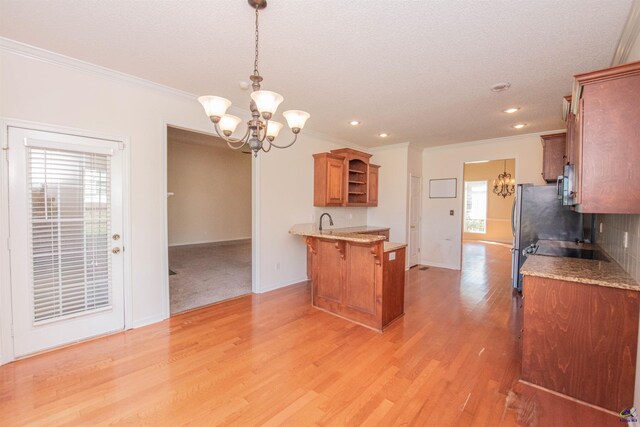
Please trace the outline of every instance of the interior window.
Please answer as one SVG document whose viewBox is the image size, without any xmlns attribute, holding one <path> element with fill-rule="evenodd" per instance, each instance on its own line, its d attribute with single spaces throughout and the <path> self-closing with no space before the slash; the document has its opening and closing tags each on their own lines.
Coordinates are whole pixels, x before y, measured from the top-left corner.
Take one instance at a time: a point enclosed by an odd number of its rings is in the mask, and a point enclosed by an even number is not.
<svg viewBox="0 0 640 427">
<path fill-rule="evenodd" d="M 487 198 L 487 181 L 467 181 L 465 184 L 465 204 L 464 231 L 471 233 L 486 233 Z"/>
</svg>

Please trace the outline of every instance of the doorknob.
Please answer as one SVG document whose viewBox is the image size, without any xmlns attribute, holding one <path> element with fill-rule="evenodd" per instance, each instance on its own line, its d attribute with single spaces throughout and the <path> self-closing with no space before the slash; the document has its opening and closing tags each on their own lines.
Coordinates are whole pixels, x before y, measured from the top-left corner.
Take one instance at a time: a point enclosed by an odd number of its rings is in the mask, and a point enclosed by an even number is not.
<svg viewBox="0 0 640 427">
<path fill-rule="evenodd" d="M 120 253 L 120 248 L 116 247 L 112 249 L 112 253 L 115 254 L 116 254 Z"/>
<path fill-rule="evenodd" d="M 116 233 L 117 234 L 113 234 L 112 238 L 115 242 L 116 241 L 120 239 L 120 235 Z"/>
</svg>

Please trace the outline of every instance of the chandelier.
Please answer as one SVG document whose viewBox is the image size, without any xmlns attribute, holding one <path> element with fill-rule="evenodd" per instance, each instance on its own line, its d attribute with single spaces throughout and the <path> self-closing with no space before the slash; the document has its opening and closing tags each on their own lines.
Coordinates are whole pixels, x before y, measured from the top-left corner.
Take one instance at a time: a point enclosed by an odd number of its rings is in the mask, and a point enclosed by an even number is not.
<svg viewBox="0 0 640 427">
<path fill-rule="evenodd" d="M 249 5 L 255 9 L 255 48 L 254 71 L 250 77 L 252 89 L 250 105 L 250 109 L 252 118 L 247 122 L 247 128 L 243 137 L 239 138 L 230 137 L 243 119 L 226 113 L 227 109 L 232 105 L 230 100 L 216 96 L 202 96 L 197 99 L 202 105 L 213 124 L 216 132 L 219 137 L 226 141 L 229 147 L 236 150 L 248 145 L 256 158 L 259 151 L 269 152 L 272 147 L 282 149 L 290 147 L 296 142 L 298 134 L 311 114 L 298 110 L 287 110 L 283 114 L 294 136 L 292 141 L 285 145 L 277 145 L 273 143 L 284 125 L 272 119 L 280 103 L 285 99 L 279 94 L 271 91 L 261 90 L 261 83 L 263 79 L 258 70 L 259 44 L 259 27 L 258 23 L 259 11 L 267 6 L 266 0 L 248 0 Z"/>
<path fill-rule="evenodd" d="M 506 172 L 506 159 L 504 162 L 504 172 L 498 175 L 498 178 L 493 180 L 493 191 L 496 195 L 501 196 L 505 198 L 514 194 L 515 190 L 515 180 L 513 179 L 511 174 Z"/>
</svg>

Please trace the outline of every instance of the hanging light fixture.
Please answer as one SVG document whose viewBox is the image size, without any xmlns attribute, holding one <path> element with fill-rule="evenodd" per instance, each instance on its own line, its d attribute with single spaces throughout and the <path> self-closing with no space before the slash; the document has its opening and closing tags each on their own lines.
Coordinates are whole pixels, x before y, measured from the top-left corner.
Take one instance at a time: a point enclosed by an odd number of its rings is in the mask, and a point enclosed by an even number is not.
<svg viewBox="0 0 640 427">
<path fill-rule="evenodd" d="M 504 160 L 504 172 L 498 175 L 498 178 L 493 180 L 493 191 L 496 195 L 501 196 L 505 198 L 514 194 L 515 190 L 515 181 L 510 173 L 507 173 L 506 168 L 506 160 Z"/>
<path fill-rule="evenodd" d="M 259 27 L 258 23 L 259 11 L 267 6 L 266 0 L 248 0 L 249 5 L 255 9 L 255 50 L 254 71 L 250 77 L 253 91 L 251 94 L 250 109 L 252 117 L 247 123 L 247 129 L 243 137 L 239 138 L 230 137 L 243 119 L 226 113 L 231 104 L 230 100 L 216 96 L 202 96 L 197 99 L 204 108 L 206 113 L 214 125 L 215 130 L 219 137 L 226 141 L 229 147 L 236 150 L 248 145 L 256 157 L 259 151 L 269 152 L 272 147 L 283 149 L 291 146 L 296 142 L 298 134 L 303 128 L 310 115 L 306 112 L 298 110 L 287 110 L 283 114 L 294 136 L 292 142 L 286 145 L 277 145 L 273 143 L 284 125 L 272 119 L 280 103 L 285 99 L 279 94 L 271 91 L 261 90 L 261 83 L 263 79 L 258 70 L 259 44 Z"/>
</svg>

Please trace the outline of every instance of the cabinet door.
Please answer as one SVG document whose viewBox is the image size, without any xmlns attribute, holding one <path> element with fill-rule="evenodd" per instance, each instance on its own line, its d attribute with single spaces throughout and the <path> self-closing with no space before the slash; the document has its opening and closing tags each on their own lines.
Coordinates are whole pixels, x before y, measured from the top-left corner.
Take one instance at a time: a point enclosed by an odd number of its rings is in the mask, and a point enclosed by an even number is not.
<svg viewBox="0 0 640 427">
<path fill-rule="evenodd" d="M 317 246 L 317 258 L 313 261 L 318 263 L 314 266 L 314 270 L 317 270 L 317 275 L 312 279 L 315 281 L 313 289 L 314 289 L 313 302 L 315 306 L 334 311 L 338 310 L 343 298 L 343 274 L 345 251 L 345 241 L 330 241 L 318 239 Z"/>
<path fill-rule="evenodd" d="M 556 134 L 552 135 L 546 135 L 542 137 L 543 151 L 543 179 L 547 182 L 556 182 L 558 177 L 563 174 L 564 160 L 566 144 L 566 134 Z"/>
<path fill-rule="evenodd" d="M 640 213 L 640 170 L 637 163 L 640 158 L 640 131 L 638 125 L 640 114 L 640 74 L 608 80 L 604 82 L 591 84 L 584 87 L 582 102 L 582 138 L 581 175 L 579 184 L 580 202 L 584 212 L 597 213 Z"/>
<path fill-rule="evenodd" d="M 326 198 L 327 204 L 334 205 L 342 205 L 345 201 L 345 184 L 344 186 L 345 170 L 344 161 L 332 158 L 327 158 L 327 166 L 326 173 L 327 177 L 326 184 L 327 185 L 326 192 Z"/>
<path fill-rule="evenodd" d="M 573 114 L 569 113 L 566 125 L 567 129 L 564 162 L 566 164 L 574 164 L 573 157 L 574 134 L 575 118 Z"/>
<path fill-rule="evenodd" d="M 368 202 L 370 206 L 378 206 L 378 193 L 379 171 L 379 167 L 369 167 L 369 180 L 368 187 L 369 185 L 368 191 L 369 195 L 368 196 Z"/>
<path fill-rule="evenodd" d="M 524 330 L 522 346 L 522 379 L 546 388 L 613 411 L 626 407 L 633 400 L 638 330 L 639 297 L 636 291 L 605 287 L 538 277 L 525 276 L 523 285 L 524 317 Z"/>
</svg>

